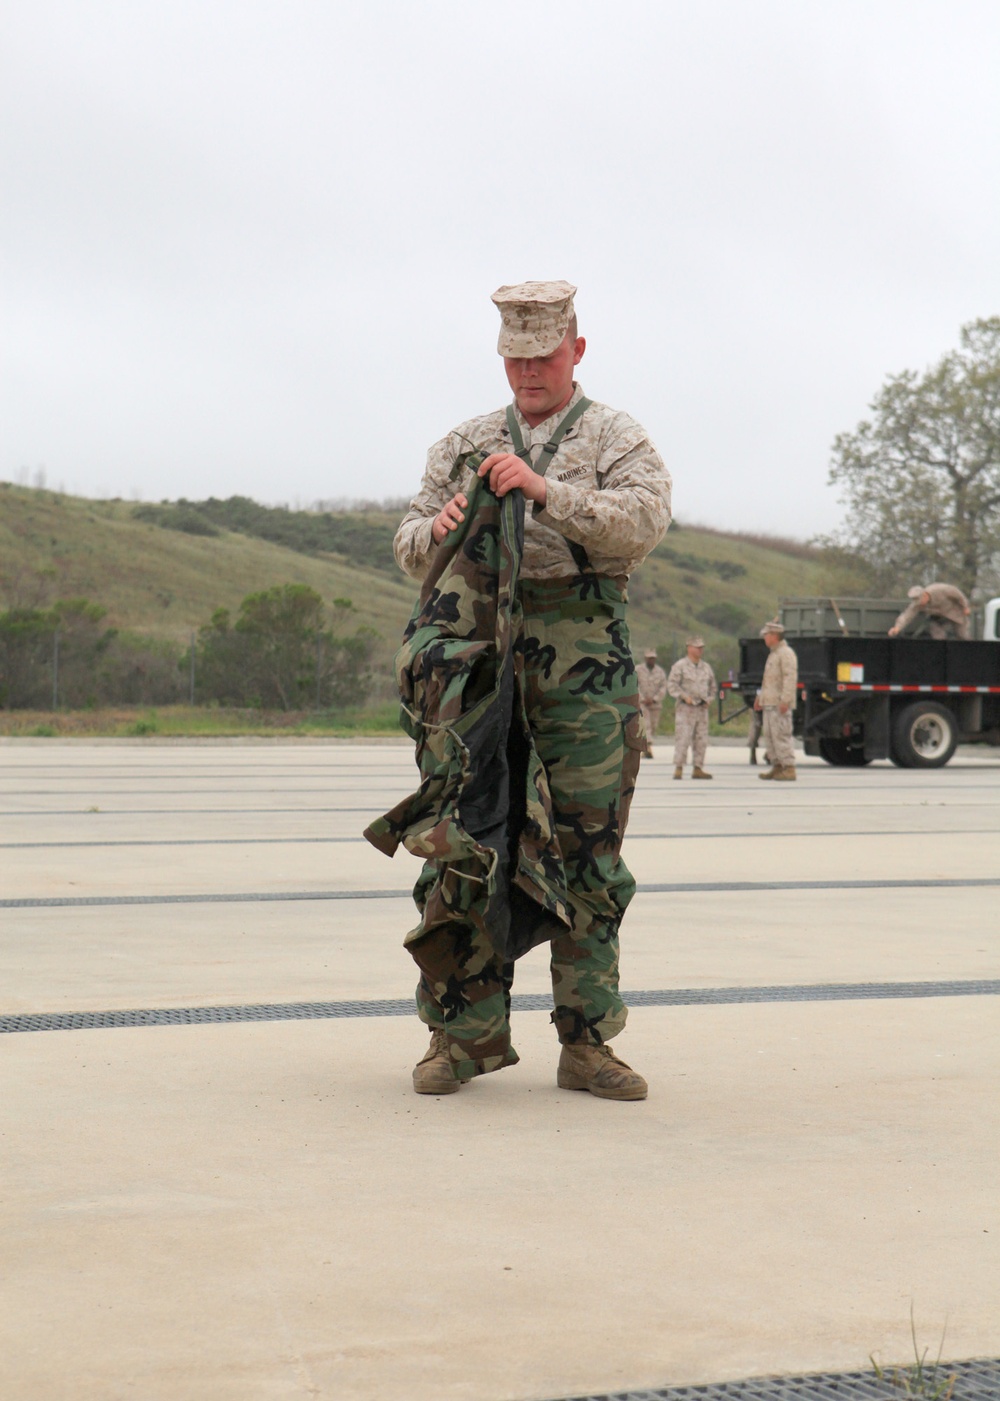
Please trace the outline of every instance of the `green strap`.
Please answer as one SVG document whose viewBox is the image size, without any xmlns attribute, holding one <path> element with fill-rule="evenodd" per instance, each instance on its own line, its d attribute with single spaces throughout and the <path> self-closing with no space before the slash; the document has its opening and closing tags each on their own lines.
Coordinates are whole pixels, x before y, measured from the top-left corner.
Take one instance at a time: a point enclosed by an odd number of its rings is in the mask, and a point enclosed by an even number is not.
<svg viewBox="0 0 1000 1401">
<path fill-rule="evenodd" d="M 537 465 L 531 462 L 530 448 L 526 447 L 512 404 L 507 406 L 506 417 L 516 455 L 526 461 L 538 475 L 544 476 L 565 434 L 590 406 L 592 401 L 582 396 L 560 422 L 550 439 L 542 446 Z"/>
</svg>

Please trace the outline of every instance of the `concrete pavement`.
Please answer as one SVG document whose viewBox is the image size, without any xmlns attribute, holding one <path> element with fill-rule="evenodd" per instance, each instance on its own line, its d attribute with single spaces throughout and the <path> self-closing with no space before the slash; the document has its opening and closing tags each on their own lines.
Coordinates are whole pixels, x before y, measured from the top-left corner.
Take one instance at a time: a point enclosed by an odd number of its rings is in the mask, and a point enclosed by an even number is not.
<svg viewBox="0 0 1000 1401">
<path fill-rule="evenodd" d="M 686 884 L 683 893 L 640 892 L 623 927 L 623 986 L 643 990 L 932 983 L 946 996 L 636 1007 L 616 1048 L 651 1079 L 648 1102 L 616 1105 L 554 1088 L 555 1043 L 544 1011 L 518 1013 L 514 1035 L 523 1063 L 441 1100 L 413 1096 L 408 1072 L 427 1041 L 415 1018 L 388 1016 L 29 1032 L 4 1036 L 2 1397 L 82 1401 L 308 1397 L 514 1401 L 778 1373 L 907 1361 L 911 1300 L 922 1343 L 953 1358 L 1000 1355 L 1000 1131 L 995 1113 L 999 999 L 947 994 L 949 983 L 1000 978 L 995 912 L 1000 885 L 914 883 L 1000 879 L 1000 764 L 990 751 L 963 751 L 945 771 L 837 770 L 805 761 L 796 786 L 760 784 L 742 749 L 716 747 L 713 784 L 673 783 L 666 759 L 644 766 L 625 854 L 641 885 Z M 415 976 L 399 941 L 411 922 L 412 859 L 386 860 L 357 838 L 366 821 L 412 788 L 415 770 L 405 745 L 86 743 L 0 744 L 0 1014 L 408 998 Z M 547 958 L 537 949 L 519 968 L 517 992 L 547 990 Z M 823 890 L 715 890 L 713 883 L 819 880 Z M 77 902 L 138 897 L 153 903 L 96 905 Z M 238 903 L 249 892 L 284 898 Z"/>
</svg>

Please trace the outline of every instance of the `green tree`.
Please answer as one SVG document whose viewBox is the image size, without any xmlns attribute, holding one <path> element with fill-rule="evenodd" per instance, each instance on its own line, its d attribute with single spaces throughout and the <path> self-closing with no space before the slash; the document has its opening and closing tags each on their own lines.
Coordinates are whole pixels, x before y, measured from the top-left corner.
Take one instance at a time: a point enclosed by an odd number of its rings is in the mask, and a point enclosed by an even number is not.
<svg viewBox="0 0 1000 1401">
<path fill-rule="evenodd" d="M 62 705 L 78 708 L 96 704 L 99 699 L 98 671 L 116 634 L 116 630 L 103 626 L 107 610 L 83 597 L 56 601 L 51 611 L 53 627 L 58 633 L 59 700 Z"/>
<path fill-rule="evenodd" d="M 47 669 L 52 657 L 54 622 L 49 611 L 25 608 L 12 608 L 0 614 L 0 705 L 9 709 L 22 708 L 45 703 L 46 690 L 51 698 L 51 679 Z"/>
<path fill-rule="evenodd" d="M 105 609 L 83 598 L 56 601 L 49 609 L 12 608 L 0 615 L 0 703 L 10 709 L 49 706 L 53 696 L 53 668 L 58 663 L 58 693 L 60 704 L 76 707 L 95 703 L 98 698 L 98 666 L 117 633 L 103 626 Z"/>
<path fill-rule="evenodd" d="M 197 678 L 197 693 L 204 699 L 285 711 L 320 706 L 338 707 L 363 703 L 370 689 L 372 655 L 378 634 L 363 626 L 348 634 L 343 627 L 354 611 L 351 599 L 333 600 L 333 627 L 327 627 L 325 606 L 320 595 L 306 585 L 285 583 L 243 598 L 235 624 L 226 609 L 219 609 L 199 632 Z"/>
<path fill-rule="evenodd" d="M 256 700 L 265 708 L 288 710 L 308 705 L 314 692 L 318 651 L 324 630 L 324 607 L 321 595 L 305 584 L 286 584 L 248 595 L 241 603 L 235 630 L 247 644 L 245 659 Z"/>
<path fill-rule="evenodd" d="M 244 647 L 243 638 L 231 627 L 231 616 L 228 609 L 220 608 L 214 611 L 208 624 L 201 627 L 198 632 L 196 666 L 196 699 L 217 701 L 222 703 L 247 704 L 245 689 L 246 679 L 242 663 Z"/>
<path fill-rule="evenodd" d="M 923 374 L 908 370 L 889 377 L 871 404 L 871 417 L 835 439 L 829 481 L 840 487 L 849 512 L 836 542 L 856 551 L 874 569 L 876 586 L 889 590 L 934 579 L 956 583 L 968 593 L 978 584 L 990 590 L 997 585 L 1000 562 L 1000 316 L 969 323 L 961 329 L 960 345 Z"/>
<path fill-rule="evenodd" d="M 333 601 L 333 623 L 320 650 L 320 693 L 323 703 L 333 709 L 362 705 L 370 694 L 373 682 L 373 654 L 380 635 L 372 628 L 362 625 L 349 632 L 345 630 L 356 618 L 352 599 L 336 597 Z"/>
</svg>

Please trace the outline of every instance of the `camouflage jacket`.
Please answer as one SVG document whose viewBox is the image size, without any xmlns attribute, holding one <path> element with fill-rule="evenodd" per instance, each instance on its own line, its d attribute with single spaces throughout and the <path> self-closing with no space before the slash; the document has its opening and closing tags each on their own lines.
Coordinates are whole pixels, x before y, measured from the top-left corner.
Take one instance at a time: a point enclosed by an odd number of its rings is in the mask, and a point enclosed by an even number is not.
<svg viewBox="0 0 1000 1401">
<path fill-rule="evenodd" d="M 662 667 L 657 664 L 651 668 L 644 662 L 636 666 L 636 675 L 639 697 L 642 703 L 661 705 L 667 690 L 667 676 Z"/>
<path fill-rule="evenodd" d="M 798 672 L 798 662 L 796 654 L 786 641 L 782 640 L 774 649 L 770 650 L 765 664 L 759 696 L 762 708 L 783 705 L 795 707 Z"/>
<path fill-rule="evenodd" d="M 694 662 L 686 655 L 674 662 L 667 679 L 667 690 L 675 700 L 699 705 L 711 703 L 717 693 L 717 683 L 712 668 L 704 659 Z"/>
<path fill-rule="evenodd" d="M 556 579 L 579 573 L 571 545 L 583 546 L 595 572 L 613 577 L 628 576 L 664 536 L 670 521 L 671 477 L 644 430 L 631 416 L 594 402 L 566 434 L 546 474 L 547 501 L 543 510 L 535 506 L 526 517 L 522 574 L 527 579 Z M 467 468 L 456 476 L 454 466 L 478 448 L 485 454 L 514 450 L 504 409 L 462 423 L 429 450 L 423 482 L 397 532 L 393 548 L 400 567 L 414 578 L 423 579 L 435 551 L 431 533 L 433 518 L 459 490 L 470 493 L 470 474 Z M 584 395 L 577 384 L 565 409 L 532 429 L 514 406 L 518 425 L 536 466 L 542 446 L 551 438 L 560 421 Z"/>
<path fill-rule="evenodd" d="M 962 637 L 967 637 L 969 609 L 968 600 L 962 591 L 955 586 L 941 583 L 932 583 L 925 588 L 929 596 L 929 600 L 926 606 L 922 606 L 920 597 L 914 599 L 897 618 L 894 626 L 902 631 L 915 619 L 922 615 L 944 618 L 956 625 Z"/>
<path fill-rule="evenodd" d="M 427 862 L 420 884 L 421 923 L 406 937 L 409 944 L 449 921 L 471 921 L 482 927 L 499 953 L 511 960 L 569 927 L 566 877 L 552 815 L 552 804 L 546 771 L 536 751 L 515 678 L 514 649 L 518 633 L 516 595 L 523 541 L 524 495 L 514 490 L 501 500 L 473 472 L 464 523 L 437 548 L 395 661 L 403 727 L 415 741 L 422 781 L 419 789 L 365 829 L 366 839 L 389 856 L 401 845 Z"/>
</svg>

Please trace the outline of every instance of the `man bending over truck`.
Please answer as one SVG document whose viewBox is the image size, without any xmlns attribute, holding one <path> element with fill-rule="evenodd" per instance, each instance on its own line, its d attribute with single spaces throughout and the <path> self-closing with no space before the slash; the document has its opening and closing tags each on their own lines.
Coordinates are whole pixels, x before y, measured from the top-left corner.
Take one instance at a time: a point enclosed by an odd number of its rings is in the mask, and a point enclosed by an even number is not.
<svg viewBox="0 0 1000 1401">
<path fill-rule="evenodd" d="M 969 635 L 968 626 L 970 606 L 964 593 L 955 586 L 942 583 L 933 583 L 928 585 L 911 587 L 907 593 L 912 602 L 897 618 L 895 624 L 888 631 L 889 636 L 895 637 L 921 615 L 926 616 L 931 637 L 938 640 L 951 639 L 967 640 Z"/>
</svg>

